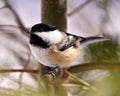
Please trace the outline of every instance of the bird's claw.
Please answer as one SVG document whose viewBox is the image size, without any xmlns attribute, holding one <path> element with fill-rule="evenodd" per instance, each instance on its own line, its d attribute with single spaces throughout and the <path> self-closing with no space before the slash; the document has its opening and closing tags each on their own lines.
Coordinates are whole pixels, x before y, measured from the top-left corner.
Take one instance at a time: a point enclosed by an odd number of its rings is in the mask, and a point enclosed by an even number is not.
<svg viewBox="0 0 120 96">
<path fill-rule="evenodd" d="M 56 74 L 58 67 L 47 67 L 47 66 L 43 68 L 41 72 L 41 75 L 50 74 L 52 76 L 52 80 L 54 80 L 56 78 Z"/>
</svg>

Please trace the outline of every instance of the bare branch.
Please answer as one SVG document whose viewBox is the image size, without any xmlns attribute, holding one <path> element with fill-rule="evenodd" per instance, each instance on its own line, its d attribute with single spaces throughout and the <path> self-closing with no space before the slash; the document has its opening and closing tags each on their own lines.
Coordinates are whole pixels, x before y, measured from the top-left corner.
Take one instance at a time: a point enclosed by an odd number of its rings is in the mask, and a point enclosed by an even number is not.
<svg viewBox="0 0 120 96">
<path fill-rule="evenodd" d="M 87 0 L 87 1 L 77 7 L 72 11 L 67 14 L 68 16 L 72 16 L 73 14 L 77 12 L 83 8 L 87 5 L 96 0 Z"/>
<path fill-rule="evenodd" d="M 2 6 L 4 7 L 0 7 L 0 10 L 6 8 L 6 6 Z"/>
<path fill-rule="evenodd" d="M 22 33 L 25 34 L 27 37 L 28 35 L 26 35 L 26 34 L 28 34 L 27 29 L 25 28 L 18 15 L 16 14 L 16 12 L 12 9 L 12 7 L 8 4 L 8 2 L 5 0 L 5 6 L 3 8 L 6 7 L 6 8 L 9 8 L 10 10 L 13 13 L 14 16 L 14 19 L 15 19 L 16 23 L 18 24 L 18 26 L 20 26 L 22 28 L 20 29 Z M 22 31 L 22 30 L 25 30 L 25 31 Z M 22 30 L 21 29 L 22 29 Z"/>
<path fill-rule="evenodd" d="M 14 72 L 21 72 L 34 73 L 38 73 L 38 70 L 26 69 L 2 69 L 4 70 L 0 70 L 0 74 L 1 73 Z"/>
<path fill-rule="evenodd" d="M 109 63 L 111 62 L 106 63 L 101 62 L 97 63 L 88 63 L 82 64 L 75 66 L 74 66 L 67 70 L 72 73 L 76 73 L 85 71 L 94 70 L 100 69 L 101 70 L 120 70 L 120 63 L 111 63 L 113 62 Z M 32 69 L 2 69 L 4 70 L 0 70 L 0 73 L 13 72 L 20 72 L 35 73 L 37 74 L 41 71 L 38 69 L 34 70 Z"/>
<path fill-rule="evenodd" d="M 7 27 L 9 28 L 9 27 L 13 29 L 15 28 L 16 29 L 21 31 L 25 36 L 29 37 L 30 35 L 26 28 L 24 28 L 21 26 L 9 25 L 0 25 L 0 30 L 7 30 L 6 26 Z"/>
</svg>

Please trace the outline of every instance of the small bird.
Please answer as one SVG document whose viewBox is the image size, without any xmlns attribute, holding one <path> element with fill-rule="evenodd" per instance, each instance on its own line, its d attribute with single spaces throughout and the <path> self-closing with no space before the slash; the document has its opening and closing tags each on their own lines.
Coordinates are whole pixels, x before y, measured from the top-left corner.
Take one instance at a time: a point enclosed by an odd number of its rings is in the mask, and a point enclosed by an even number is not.
<svg viewBox="0 0 120 96">
<path fill-rule="evenodd" d="M 30 35 L 30 44 L 29 44 L 32 55 L 34 56 L 36 60 L 45 66 L 46 66 L 52 69 L 47 71 L 49 72 L 46 73 L 52 73 L 52 70 L 58 68 L 56 67 L 62 68 L 66 68 L 70 67 L 72 62 L 74 61 L 79 57 L 80 53 L 80 47 L 82 44 L 94 41 L 101 41 L 108 40 L 107 38 L 103 37 L 95 37 L 97 36 L 90 37 L 84 38 L 86 37 L 77 36 L 72 34 L 59 31 L 57 27 L 55 26 L 42 23 L 38 23 L 40 24 L 36 24 L 31 28 Z"/>
</svg>

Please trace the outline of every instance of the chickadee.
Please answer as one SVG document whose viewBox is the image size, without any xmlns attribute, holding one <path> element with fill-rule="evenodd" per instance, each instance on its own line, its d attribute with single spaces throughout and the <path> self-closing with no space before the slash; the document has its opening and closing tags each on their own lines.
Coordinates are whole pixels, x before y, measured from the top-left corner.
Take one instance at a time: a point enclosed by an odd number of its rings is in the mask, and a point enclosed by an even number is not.
<svg viewBox="0 0 120 96">
<path fill-rule="evenodd" d="M 88 38 L 78 36 L 63 32 L 59 31 L 56 26 L 46 24 L 40 23 L 42 24 L 37 24 L 32 27 L 30 33 L 30 47 L 32 55 L 34 56 L 37 61 L 46 66 L 54 68 L 58 66 L 58 67 L 63 68 L 69 67 L 71 66 L 70 64 L 79 57 L 80 53 L 80 49 L 79 51 L 81 45 L 79 44 L 83 44 L 89 42 L 99 40 L 97 41 L 102 41 L 107 40 L 106 38 L 102 37 L 86 37 Z"/>
</svg>

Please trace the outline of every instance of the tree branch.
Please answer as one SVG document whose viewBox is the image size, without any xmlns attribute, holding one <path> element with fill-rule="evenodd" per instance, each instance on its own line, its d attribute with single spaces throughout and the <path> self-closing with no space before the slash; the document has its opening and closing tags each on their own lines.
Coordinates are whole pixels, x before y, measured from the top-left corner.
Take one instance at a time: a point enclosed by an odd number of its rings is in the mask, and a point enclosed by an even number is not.
<svg viewBox="0 0 120 96">
<path fill-rule="evenodd" d="M 83 71 L 95 70 L 99 69 L 100 70 L 120 70 L 120 63 L 119 62 L 117 63 L 106 63 L 100 62 L 102 63 L 98 62 L 100 63 L 88 63 L 82 64 L 75 66 L 74 66 L 67 70 L 72 73 L 84 72 Z M 0 70 L 0 73 L 13 72 L 23 72 L 32 73 L 36 73 L 36 74 L 41 71 L 38 69 L 32 70 L 34 69 L 2 69 L 4 70 Z"/>
<path fill-rule="evenodd" d="M 36 70 L 28 69 L 2 69 L 1 71 L 0 69 L 0 73 L 15 72 L 21 72 L 34 73 L 38 73 L 38 72 L 37 68 Z"/>
<path fill-rule="evenodd" d="M 13 14 L 14 18 L 16 22 L 20 28 L 21 32 L 28 37 L 29 37 L 28 31 L 24 26 L 19 17 L 17 14 L 8 3 L 6 0 L 3 2 L 5 2 L 5 6 L 2 8 L 9 8 L 9 9 Z M 23 30 L 24 30 L 24 31 L 23 32 Z"/>
<path fill-rule="evenodd" d="M 96 1 L 94 0 L 87 0 L 87 1 L 77 7 L 72 11 L 67 14 L 68 16 L 72 16 L 73 14 L 77 12 L 81 9 L 85 7 L 85 6 L 93 1 Z"/>
<path fill-rule="evenodd" d="M 95 63 L 89 63 L 81 64 L 74 66 L 67 70 L 72 73 L 76 73 L 85 71 L 94 70 L 98 70 L 96 69 L 101 70 L 120 70 L 120 63 L 119 62 L 117 63 L 111 63 L 113 62 L 109 63 L 111 62 L 105 63 L 101 62 L 97 63 L 99 62 Z"/>
</svg>

